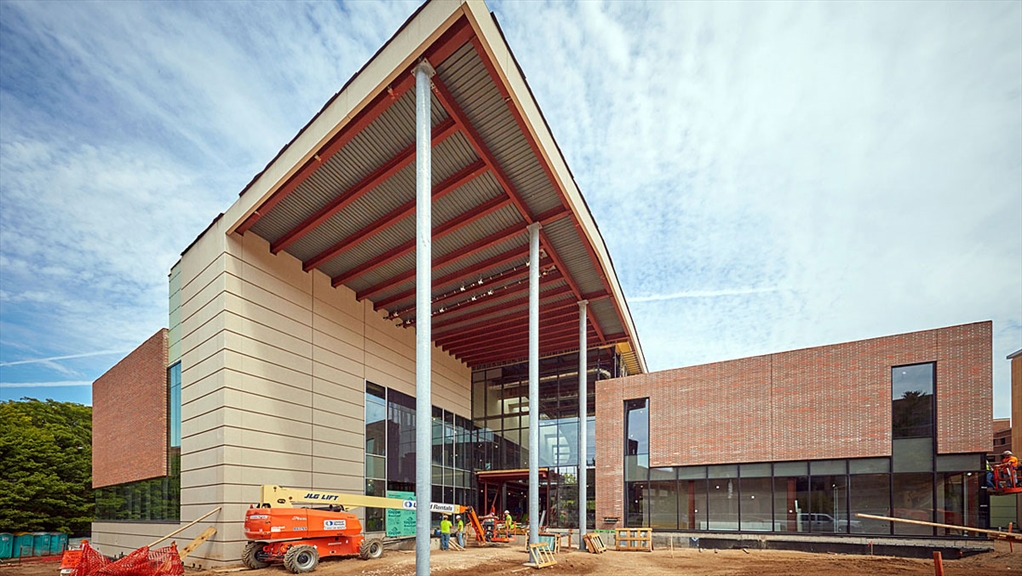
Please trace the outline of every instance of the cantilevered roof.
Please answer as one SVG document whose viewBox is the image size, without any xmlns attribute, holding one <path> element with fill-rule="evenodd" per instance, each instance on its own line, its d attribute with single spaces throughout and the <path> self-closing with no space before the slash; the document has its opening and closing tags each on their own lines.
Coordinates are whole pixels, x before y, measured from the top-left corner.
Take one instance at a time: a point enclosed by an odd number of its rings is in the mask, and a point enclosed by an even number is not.
<svg viewBox="0 0 1022 576">
<path fill-rule="evenodd" d="M 306 271 L 317 269 L 354 291 L 359 300 L 367 299 L 397 324 L 415 325 L 415 165 L 415 99 L 413 67 L 424 58 L 437 70 L 432 80 L 433 276 L 433 342 L 474 368 L 524 360 L 528 357 L 527 225 L 541 222 L 540 353 L 544 356 L 578 349 L 578 300 L 589 300 L 588 346 L 617 346 L 630 373 L 647 371 L 636 333 L 605 244 L 494 17 L 482 2 L 434 0 L 423 5 L 248 186 L 226 215 L 232 233 L 255 233 L 269 242 L 273 253 L 286 252 L 303 262 Z"/>
</svg>

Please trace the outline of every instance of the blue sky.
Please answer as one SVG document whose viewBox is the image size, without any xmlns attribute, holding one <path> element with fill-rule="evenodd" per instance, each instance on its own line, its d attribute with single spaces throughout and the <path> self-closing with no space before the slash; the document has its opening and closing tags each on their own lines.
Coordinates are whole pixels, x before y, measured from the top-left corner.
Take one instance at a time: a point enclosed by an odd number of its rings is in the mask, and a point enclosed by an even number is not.
<svg viewBox="0 0 1022 576">
<path fill-rule="evenodd" d="M 1022 344 L 1022 3 L 997 3 L 580 3 L 491 3 L 606 240 L 631 308 L 650 368 L 656 370 L 981 320 L 994 320 L 995 417 L 1010 413 L 1007 356 Z M 419 3 L 56 3 L 0 2 L 0 399 L 34 396 L 89 402 L 89 383 L 167 322 L 167 274 L 180 252 L 404 21 Z"/>
</svg>

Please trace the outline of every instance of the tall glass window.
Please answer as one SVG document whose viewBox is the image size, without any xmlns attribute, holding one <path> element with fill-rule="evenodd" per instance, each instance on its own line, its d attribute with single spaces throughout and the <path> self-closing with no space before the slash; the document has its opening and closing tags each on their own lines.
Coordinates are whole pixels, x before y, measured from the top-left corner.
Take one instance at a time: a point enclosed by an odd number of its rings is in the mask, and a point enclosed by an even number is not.
<svg viewBox="0 0 1022 576">
<path fill-rule="evenodd" d="M 892 489 L 891 514 L 895 517 L 933 522 L 935 509 L 934 462 L 935 398 L 935 365 L 931 363 L 892 367 Z M 895 534 L 930 535 L 934 534 L 934 528 L 895 522 L 893 529 Z"/>
<path fill-rule="evenodd" d="M 933 436 L 934 420 L 934 364 L 922 364 L 896 367 L 892 368 L 892 435 L 893 439 L 912 438 L 929 438 Z"/>
<path fill-rule="evenodd" d="M 633 527 L 649 526 L 649 510 L 648 506 L 649 496 L 649 402 L 648 398 L 625 401 L 625 457 L 626 507 L 627 511 L 626 526 Z"/>
<path fill-rule="evenodd" d="M 679 520 L 680 528 L 684 530 L 706 530 L 707 491 L 706 466 L 696 466 L 678 468 L 679 488 L 679 501 L 680 511 Z"/>
<path fill-rule="evenodd" d="M 386 497 L 386 441 L 387 419 L 386 390 L 382 387 L 366 381 L 365 404 L 365 476 L 366 480 L 365 495 Z M 372 532 L 384 531 L 385 527 L 384 519 L 385 515 L 384 509 L 374 508 L 366 508 L 366 530 Z"/>
<path fill-rule="evenodd" d="M 741 517 L 740 530 L 745 531 L 772 531 L 772 491 L 771 466 L 768 462 L 761 464 L 744 464 L 740 466 Z"/>
<path fill-rule="evenodd" d="M 778 532 L 808 532 L 810 528 L 809 519 L 809 482 L 807 466 L 807 462 L 784 462 L 774 464 L 774 530 Z"/>
<path fill-rule="evenodd" d="M 738 466 L 734 465 L 708 466 L 708 526 L 710 530 L 739 530 L 739 502 L 740 496 L 738 482 Z"/>
<path fill-rule="evenodd" d="M 180 448 L 181 444 L 181 384 L 182 380 L 181 371 L 181 363 L 177 362 L 168 369 L 168 424 L 169 446 Z"/>
<path fill-rule="evenodd" d="M 679 501 L 675 468 L 655 468 L 650 470 L 650 487 L 649 491 L 650 499 L 650 527 L 656 529 L 677 529 L 678 521 L 678 507 Z"/>
<path fill-rule="evenodd" d="M 858 518 L 856 514 L 863 513 L 879 516 L 889 516 L 890 508 L 890 460 L 885 458 L 849 460 L 849 475 L 850 529 L 851 533 L 872 534 L 890 534 L 891 523 L 887 521 Z"/>
</svg>

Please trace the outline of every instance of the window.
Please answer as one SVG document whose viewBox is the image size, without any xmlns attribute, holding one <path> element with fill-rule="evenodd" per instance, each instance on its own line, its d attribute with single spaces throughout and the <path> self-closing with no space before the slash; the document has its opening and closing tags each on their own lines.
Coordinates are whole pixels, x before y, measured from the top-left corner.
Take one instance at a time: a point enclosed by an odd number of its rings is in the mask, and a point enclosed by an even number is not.
<svg viewBox="0 0 1022 576">
<path fill-rule="evenodd" d="M 649 526 L 649 517 L 648 504 L 650 496 L 649 491 L 649 451 L 648 434 L 649 430 L 648 409 L 648 398 L 625 401 L 625 460 L 626 526 L 633 527 Z"/>
<path fill-rule="evenodd" d="M 892 435 L 894 439 L 932 437 L 934 425 L 934 363 L 892 367 Z"/>
<path fill-rule="evenodd" d="M 168 425 L 169 447 L 181 447 L 181 363 L 177 362 L 168 369 Z"/>
</svg>

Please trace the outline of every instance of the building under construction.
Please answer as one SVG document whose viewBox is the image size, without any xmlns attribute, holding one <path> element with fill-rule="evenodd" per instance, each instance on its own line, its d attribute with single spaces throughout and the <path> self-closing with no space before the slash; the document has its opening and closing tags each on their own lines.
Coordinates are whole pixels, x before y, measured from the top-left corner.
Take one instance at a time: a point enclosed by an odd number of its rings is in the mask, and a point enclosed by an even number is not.
<svg viewBox="0 0 1022 576">
<path fill-rule="evenodd" d="M 94 386 L 97 516 L 92 538 L 107 554 L 130 550 L 220 505 L 216 536 L 191 556 L 204 566 L 239 562 L 244 544 L 244 513 L 266 484 L 402 498 L 417 492 L 416 461 L 429 467 L 429 499 L 509 512 L 518 520 L 558 528 L 599 528 L 646 526 L 670 532 L 844 538 L 962 538 L 951 531 L 855 519 L 856 512 L 983 526 L 985 497 L 979 478 L 991 435 L 991 323 L 984 322 L 650 374 L 606 245 L 495 18 L 481 1 L 426 2 L 273 160 L 189 247 L 170 273 L 169 325 L 103 377 Z M 368 531 L 394 537 L 412 535 L 379 510 L 360 511 Z M 416 263 L 422 200 L 430 204 L 432 259 Z M 415 371 L 429 365 L 424 406 Z M 417 294 L 417 273 L 432 285 Z M 425 178 L 419 160 L 432 157 Z"/>
</svg>

